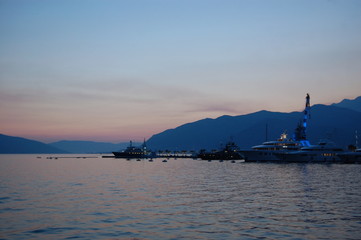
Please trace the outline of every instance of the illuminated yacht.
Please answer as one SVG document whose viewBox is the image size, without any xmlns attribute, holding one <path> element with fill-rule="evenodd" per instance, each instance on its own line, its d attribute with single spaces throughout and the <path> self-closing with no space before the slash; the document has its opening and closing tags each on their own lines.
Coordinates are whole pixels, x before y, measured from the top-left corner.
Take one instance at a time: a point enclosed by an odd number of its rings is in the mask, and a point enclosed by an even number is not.
<svg viewBox="0 0 361 240">
<path fill-rule="evenodd" d="M 275 154 L 279 159 L 280 161 L 287 162 L 312 162 L 316 163 L 333 162 L 341 162 L 341 159 L 339 155 L 345 151 L 341 148 L 336 146 L 333 142 L 325 141 L 321 141 L 319 144 L 306 147 L 302 147 L 299 151 L 287 152 L 279 153 Z"/>
<path fill-rule="evenodd" d="M 310 144 L 306 137 L 306 133 L 307 121 L 310 116 L 310 97 L 307 93 L 306 100 L 306 105 L 303 114 L 303 120 L 299 123 L 297 127 L 293 138 L 287 138 L 287 134 L 283 133 L 279 139 L 275 141 L 271 141 L 265 142 L 261 145 L 253 146 L 252 149 L 246 150 L 240 150 L 240 153 L 243 155 L 245 162 L 280 162 L 280 158 L 276 156 L 276 153 L 279 153 L 299 150 L 301 147 L 310 146 Z"/>
<path fill-rule="evenodd" d="M 292 139 L 288 139 L 286 133 L 283 133 L 278 140 L 274 141 L 267 141 L 260 145 L 253 146 L 252 149 L 248 150 L 242 150 L 240 151 L 243 156 L 244 156 L 244 160 L 247 162 L 256 162 L 279 161 L 279 159 L 275 154 L 275 153 L 287 151 L 295 151 L 299 150 L 302 146 L 300 142 L 299 141 L 295 141 Z"/>
</svg>

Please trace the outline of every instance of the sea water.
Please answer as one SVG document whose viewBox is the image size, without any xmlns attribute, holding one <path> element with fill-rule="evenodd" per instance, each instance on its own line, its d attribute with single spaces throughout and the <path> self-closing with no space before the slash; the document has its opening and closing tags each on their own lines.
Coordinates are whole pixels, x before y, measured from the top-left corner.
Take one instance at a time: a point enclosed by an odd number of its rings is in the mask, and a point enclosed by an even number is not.
<svg viewBox="0 0 361 240">
<path fill-rule="evenodd" d="M 107 158 L 96 155 L 77 156 L 73 155 L 0 155 L 0 239 L 246 239 L 361 239 L 361 165 L 323 164 L 284 164 L 205 161 L 186 159 L 169 159 L 167 163 L 155 158 L 154 162 Z"/>
</svg>

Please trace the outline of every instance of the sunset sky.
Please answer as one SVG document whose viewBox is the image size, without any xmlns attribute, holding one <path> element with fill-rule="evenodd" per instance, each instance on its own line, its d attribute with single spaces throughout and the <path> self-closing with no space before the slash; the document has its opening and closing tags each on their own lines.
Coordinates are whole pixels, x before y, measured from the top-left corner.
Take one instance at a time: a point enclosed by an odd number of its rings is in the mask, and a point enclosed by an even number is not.
<svg viewBox="0 0 361 240">
<path fill-rule="evenodd" d="M 48 142 L 66 139 L 117 142 L 132 140 L 140 141 L 164 130 L 205 118 L 214 118 L 224 115 L 240 115 L 262 110 L 286 112 L 302 110 L 306 93 L 311 94 L 311 104 L 329 104 L 346 98 L 351 99 L 361 95 L 361 0 L 339 0 L 189 0 L 61 0 L 57 1 L 11 0 L 0 0 L 0 133 Z"/>
</svg>

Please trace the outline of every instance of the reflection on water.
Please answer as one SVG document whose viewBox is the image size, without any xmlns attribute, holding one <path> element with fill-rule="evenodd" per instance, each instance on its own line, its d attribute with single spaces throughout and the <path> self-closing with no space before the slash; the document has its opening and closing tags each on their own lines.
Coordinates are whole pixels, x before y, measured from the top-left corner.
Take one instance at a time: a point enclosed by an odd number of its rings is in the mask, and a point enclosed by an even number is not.
<svg viewBox="0 0 361 240">
<path fill-rule="evenodd" d="M 196 161 L 189 159 L 170 160 L 164 164 L 160 158 L 153 162 L 100 158 L 69 158 L 47 159 L 45 155 L 40 158 L 35 155 L 0 155 L 0 239 L 207 239 L 361 239 L 361 165 L 279 164 L 241 163 Z"/>
</svg>

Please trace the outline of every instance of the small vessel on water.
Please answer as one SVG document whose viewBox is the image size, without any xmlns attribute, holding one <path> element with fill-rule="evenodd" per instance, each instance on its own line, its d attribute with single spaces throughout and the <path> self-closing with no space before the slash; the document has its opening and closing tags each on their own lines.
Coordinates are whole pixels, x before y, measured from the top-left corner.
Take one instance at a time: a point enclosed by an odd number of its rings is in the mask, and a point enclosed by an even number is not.
<svg viewBox="0 0 361 240">
<path fill-rule="evenodd" d="M 151 158 L 153 154 L 151 151 L 147 150 L 145 139 L 143 143 L 140 147 L 137 147 L 133 146 L 132 141 L 130 141 L 130 145 L 123 151 L 115 152 L 111 152 L 113 153 L 115 158 L 124 158 L 128 159 L 137 158 L 137 159 L 144 158 Z"/>
<path fill-rule="evenodd" d="M 287 152 L 296 151 L 303 147 L 310 146 L 310 144 L 306 137 L 307 120 L 310 118 L 310 97 L 307 93 L 305 108 L 303 112 L 303 119 L 298 125 L 295 131 L 293 138 L 288 138 L 286 133 L 281 134 L 280 138 L 275 141 L 269 141 L 262 143 L 264 144 L 254 146 L 250 149 L 241 150 L 240 153 L 244 158 L 245 162 L 281 162 L 281 160 L 276 154 Z"/>
<path fill-rule="evenodd" d="M 198 154 L 198 158 L 200 158 L 203 160 L 238 160 L 243 159 L 242 155 L 239 152 L 238 146 L 233 142 L 228 142 L 224 148 L 218 151 L 208 152 L 202 151 Z"/>
<path fill-rule="evenodd" d="M 296 151 L 278 153 L 274 154 L 279 158 L 280 161 L 285 162 L 313 162 L 315 163 L 336 162 L 340 163 L 342 161 L 338 154 L 342 154 L 344 151 L 343 149 L 337 146 L 333 142 L 327 141 L 322 141 L 315 145 L 311 145 L 306 147 L 302 147 L 300 150 Z"/>
</svg>

